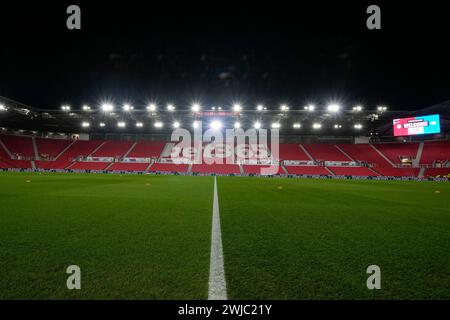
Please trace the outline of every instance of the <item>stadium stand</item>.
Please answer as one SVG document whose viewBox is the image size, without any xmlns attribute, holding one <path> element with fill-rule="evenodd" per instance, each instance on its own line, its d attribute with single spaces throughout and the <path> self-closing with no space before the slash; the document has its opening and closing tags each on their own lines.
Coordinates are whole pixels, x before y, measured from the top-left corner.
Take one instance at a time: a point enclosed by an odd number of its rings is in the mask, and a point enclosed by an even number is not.
<svg viewBox="0 0 450 320">
<path fill-rule="evenodd" d="M 376 173 L 368 168 L 364 167 L 328 167 L 335 175 L 350 176 L 378 176 L 380 175 Z"/>
<path fill-rule="evenodd" d="M 64 160 L 68 161 L 74 159 L 78 157 L 85 157 L 91 154 L 97 148 L 104 142 L 100 141 L 81 141 L 79 140 L 70 146 L 70 148 L 63 153 L 58 160 Z"/>
<path fill-rule="evenodd" d="M 38 151 L 38 155 L 42 158 L 49 159 L 55 158 L 66 148 L 72 143 L 72 141 L 64 139 L 54 139 L 36 138 L 36 143 Z"/>
<path fill-rule="evenodd" d="M 239 166 L 234 164 L 209 164 L 211 165 L 205 164 L 194 164 L 192 167 L 192 172 L 199 173 L 207 173 L 228 174 L 239 174 L 240 172 Z"/>
<path fill-rule="evenodd" d="M 303 146 L 314 159 L 318 161 L 352 161 L 348 157 L 339 150 L 335 145 L 327 144 L 302 144 Z"/>
<path fill-rule="evenodd" d="M 299 144 L 280 144 L 279 147 L 279 151 L 280 159 L 283 160 L 297 160 L 308 161 L 310 160 L 307 154 L 300 148 Z"/>
<path fill-rule="evenodd" d="M 190 165 L 184 164 L 177 164 L 159 163 L 155 163 L 153 164 L 152 164 L 149 170 L 149 171 L 154 172 L 174 172 L 183 173 L 188 172 L 189 166 Z"/>
<path fill-rule="evenodd" d="M 110 171 L 146 171 L 146 170 L 149 165 L 149 163 L 131 163 L 123 162 L 121 163 L 117 163 L 111 164 L 113 165 L 106 170 Z"/>
<path fill-rule="evenodd" d="M 265 168 L 269 168 L 267 166 L 255 165 L 243 165 L 243 167 L 244 173 L 249 174 L 261 174 L 261 169 Z M 277 174 L 285 174 L 285 173 L 281 166 L 279 166 Z"/>
<path fill-rule="evenodd" d="M 27 158 L 35 156 L 31 137 L 20 136 L 6 135 L 1 135 L 0 139 L 3 143 L 13 155 L 21 157 L 27 157 Z"/>
<path fill-rule="evenodd" d="M 427 168 L 425 171 L 424 176 L 427 177 L 443 176 L 450 175 L 450 167 L 448 168 Z"/>
<path fill-rule="evenodd" d="M 450 161 L 450 141 L 425 141 L 422 156 L 420 162 L 422 164 L 432 164 L 437 161 L 441 162 Z"/>
<path fill-rule="evenodd" d="M 71 171 L 72 170 L 105 170 L 106 168 L 110 163 L 106 162 L 77 162 L 70 166 Z"/>
<path fill-rule="evenodd" d="M 330 175 L 330 174 L 324 167 L 316 166 L 285 166 L 285 167 L 289 174 L 304 175 Z"/>
<path fill-rule="evenodd" d="M 377 149 L 385 155 L 392 163 L 397 164 L 401 164 L 401 157 L 409 157 L 413 159 L 416 157 L 419 145 L 419 143 L 380 143 L 374 145 Z"/>
<path fill-rule="evenodd" d="M 91 156 L 94 157 L 123 157 L 130 149 L 133 146 L 134 142 L 126 141 L 107 141 L 99 147 Z"/>
<path fill-rule="evenodd" d="M 166 143 L 164 142 L 147 142 L 143 141 L 145 142 L 138 142 L 131 151 L 128 155 L 128 157 L 143 158 L 159 158 L 164 148 Z"/>
<path fill-rule="evenodd" d="M 69 161 L 35 161 L 36 167 L 40 169 L 57 170 L 61 170 L 66 168 L 73 163 Z"/>
</svg>

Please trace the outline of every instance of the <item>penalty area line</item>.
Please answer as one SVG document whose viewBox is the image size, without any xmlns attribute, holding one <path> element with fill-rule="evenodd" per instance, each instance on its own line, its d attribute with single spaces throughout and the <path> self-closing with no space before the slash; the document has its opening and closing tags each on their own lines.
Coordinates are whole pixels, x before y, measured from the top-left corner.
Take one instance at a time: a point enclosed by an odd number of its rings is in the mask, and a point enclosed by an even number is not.
<svg viewBox="0 0 450 320">
<path fill-rule="evenodd" d="M 214 176 L 214 191 L 213 208 L 212 223 L 211 244 L 210 267 L 209 281 L 208 300 L 227 300 L 227 293 L 225 277 L 223 253 L 221 230 L 217 184 L 217 180 Z"/>
</svg>

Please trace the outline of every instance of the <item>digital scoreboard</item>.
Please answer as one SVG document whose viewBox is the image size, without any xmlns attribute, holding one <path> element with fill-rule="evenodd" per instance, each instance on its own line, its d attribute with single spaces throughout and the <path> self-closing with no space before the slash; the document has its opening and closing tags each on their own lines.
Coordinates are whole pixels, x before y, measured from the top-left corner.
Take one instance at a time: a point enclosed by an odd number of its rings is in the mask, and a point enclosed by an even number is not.
<svg viewBox="0 0 450 320">
<path fill-rule="evenodd" d="M 394 136 L 405 136 L 418 135 L 429 134 L 440 133 L 440 119 L 439 115 L 428 115 L 424 116 L 420 116 L 407 118 L 393 119 L 393 128 Z"/>
</svg>

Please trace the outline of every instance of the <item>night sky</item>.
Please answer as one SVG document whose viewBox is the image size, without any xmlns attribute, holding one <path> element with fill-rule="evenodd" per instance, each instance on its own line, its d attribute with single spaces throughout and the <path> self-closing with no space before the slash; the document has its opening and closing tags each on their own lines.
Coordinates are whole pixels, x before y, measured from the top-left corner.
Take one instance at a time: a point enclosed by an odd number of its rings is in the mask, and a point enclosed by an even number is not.
<svg viewBox="0 0 450 320">
<path fill-rule="evenodd" d="M 40 108 L 56 108 L 65 103 L 78 107 L 85 102 L 94 105 L 105 99 L 111 99 L 117 103 L 127 101 L 141 107 L 151 100 L 163 103 L 172 102 L 181 107 L 197 99 L 205 105 L 228 105 L 239 100 L 245 105 L 288 103 L 294 107 L 301 107 L 310 102 L 320 105 L 335 99 L 349 106 L 359 103 L 368 106 L 383 104 L 397 110 L 413 110 L 423 108 L 450 99 L 450 25 L 444 4 L 435 4 L 418 8 L 412 7 L 411 2 L 405 2 L 396 7 L 378 2 L 382 10 L 382 30 L 370 31 L 365 27 L 367 2 L 345 8 L 350 2 L 340 1 L 341 6 L 321 3 L 314 7 L 280 2 L 276 4 L 253 3 L 243 6 L 241 2 L 207 2 L 194 5 L 184 2 L 172 2 L 157 6 L 149 2 L 123 1 L 119 4 L 95 1 L 52 2 L 34 1 L 33 5 L 24 3 L 13 5 L 1 2 L 0 36 L 2 40 L 0 52 L 0 95 Z M 82 31 L 71 31 L 66 28 L 66 9 L 69 4 L 79 4 L 82 11 Z"/>
</svg>

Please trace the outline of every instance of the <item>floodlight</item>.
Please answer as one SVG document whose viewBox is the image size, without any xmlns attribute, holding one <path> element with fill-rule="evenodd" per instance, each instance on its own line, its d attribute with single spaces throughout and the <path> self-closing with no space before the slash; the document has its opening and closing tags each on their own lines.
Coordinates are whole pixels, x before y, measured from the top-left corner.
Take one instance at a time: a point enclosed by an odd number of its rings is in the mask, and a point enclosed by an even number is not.
<svg viewBox="0 0 450 320">
<path fill-rule="evenodd" d="M 101 107 L 102 110 L 106 112 L 110 112 L 114 110 L 114 106 L 111 104 L 103 104 Z"/>
<path fill-rule="evenodd" d="M 167 110 L 170 111 L 175 111 L 175 106 L 171 104 L 170 104 L 168 105 L 167 106 Z"/>
<path fill-rule="evenodd" d="M 127 126 L 126 125 L 125 122 L 121 122 L 123 121 L 119 122 L 118 121 L 117 125 L 119 128 L 123 128 Z"/>
<path fill-rule="evenodd" d="M 240 122 L 235 122 L 234 124 L 234 128 L 237 129 L 239 129 L 241 126 Z"/>
<path fill-rule="evenodd" d="M 174 129 L 175 128 L 179 128 L 180 127 L 180 123 L 177 121 L 176 120 L 173 124 Z"/>
<path fill-rule="evenodd" d="M 315 106 L 311 104 L 309 105 L 304 107 L 304 109 L 310 112 L 313 112 L 315 110 Z"/>
<path fill-rule="evenodd" d="M 198 121 L 194 121 L 193 124 L 193 128 L 198 128 L 200 126 L 200 122 Z"/>
<path fill-rule="evenodd" d="M 286 105 L 283 105 L 280 107 L 281 111 L 288 111 L 289 109 L 290 108 Z"/>
<path fill-rule="evenodd" d="M 339 129 L 342 128 L 342 125 L 338 124 L 335 124 L 334 127 L 335 129 Z"/>
<path fill-rule="evenodd" d="M 253 127 L 256 129 L 260 129 L 261 127 L 261 123 L 258 121 L 254 123 Z"/>
<path fill-rule="evenodd" d="M 81 108 L 85 111 L 90 111 L 91 109 L 91 107 L 87 105 L 85 105 Z"/>
<path fill-rule="evenodd" d="M 319 129 L 323 126 L 319 123 L 314 123 L 313 125 L 313 129 Z"/>
<path fill-rule="evenodd" d="M 133 110 L 134 108 L 129 104 L 124 104 L 123 109 L 123 110 L 128 112 L 129 111 Z"/>
<path fill-rule="evenodd" d="M 358 130 L 362 129 L 362 125 L 360 124 L 356 124 L 355 123 L 354 128 Z"/>
<path fill-rule="evenodd" d="M 330 104 L 329 106 L 328 104 L 327 110 L 330 112 L 338 112 L 340 110 L 340 106 L 336 104 Z"/>
<path fill-rule="evenodd" d="M 102 122 L 98 125 L 101 127 L 105 127 L 106 125 L 106 124 Z"/>
<path fill-rule="evenodd" d="M 163 126 L 163 122 L 155 122 L 154 125 L 155 128 L 162 128 Z"/>
<path fill-rule="evenodd" d="M 5 111 L 8 109 L 2 104 L 0 104 L 0 111 Z"/>
<path fill-rule="evenodd" d="M 152 112 L 155 111 L 156 111 L 157 107 L 156 105 L 152 103 L 153 104 L 150 104 L 147 106 L 147 110 Z"/>
<path fill-rule="evenodd" d="M 210 125 L 211 128 L 215 130 L 221 129 L 222 127 L 222 123 L 220 121 L 214 120 L 216 121 L 212 121 Z"/>
<path fill-rule="evenodd" d="M 353 106 L 353 110 L 358 112 L 362 111 L 363 107 L 362 109 L 362 106 L 358 105 L 354 107 Z"/>
<path fill-rule="evenodd" d="M 82 122 L 82 127 L 86 128 L 89 127 L 90 127 L 90 123 L 88 122 Z"/>
<path fill-rule="evenodd" d="M 234 104 L 233 107 L 233 111 L 238 112 L 240 112 L 242 110 L 242 106 L 239 104 Z"/>
<path fill-rule="evenodd" d="M 262 111 L 264 108 L 264 106 L 262 105 L 258 105 L 257 108 L 258 111 Z"/>
<path fill-rule="evenodd" d="M 272 123 L 271 127 L 273 128 L 271 129 L 279 129 L 280 127 L 280 123 L 276 122 L 277 123 Z"/>
<path fill-rule="evenodd" d="M 71 107 L 67 105 L 64 105 L 60 108 L 64 111 L 70 111 Z"/>
<path fill-rule="evenodd" d="M 191 110 L 194 112 L 199 112 L 201 108 L 199 104 L 196 103 L 191 106 Z"/>
<path fill-rule="evenodd" d="M 294 129 L 298 129 L 301 128 L 301 124 L 299 123 L 294 123 L 293 126 Z"/>
<path fill-rule="evenodd" d="M 143 127 L 143 123 L 141 122 L 137 122 L 136 125 L 136 127 L 141 128 Z"/>
</svg>

